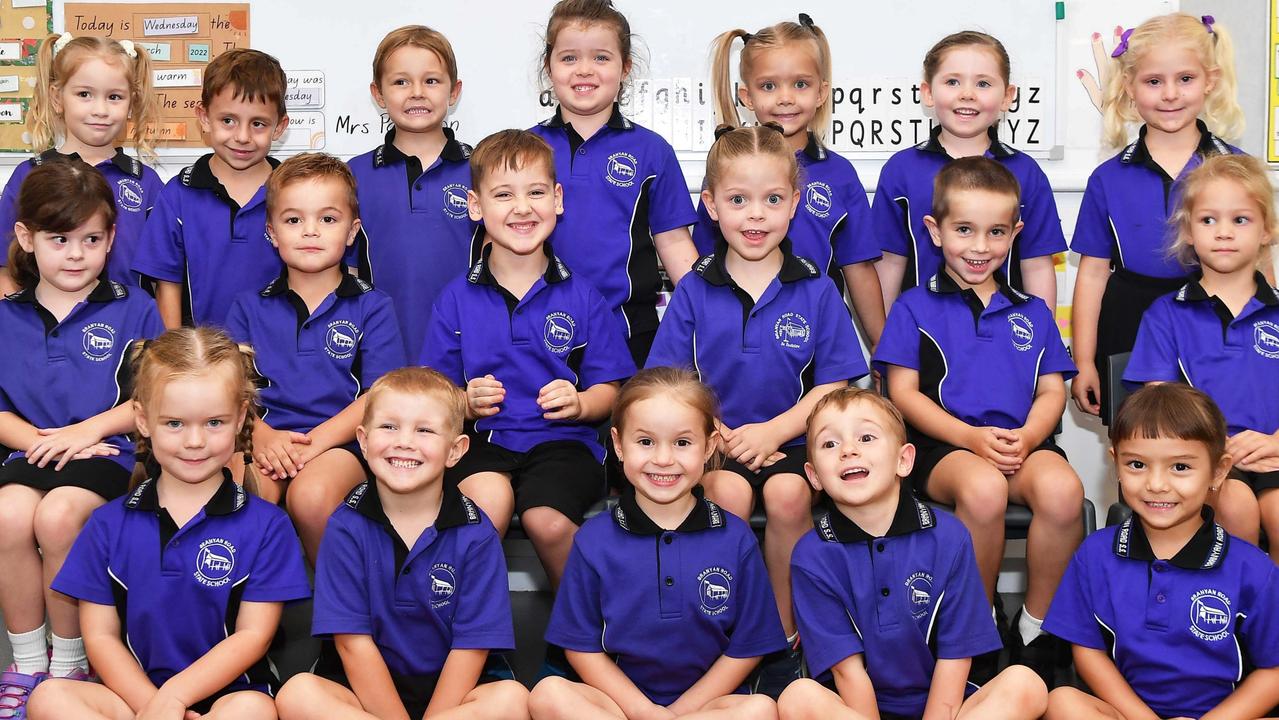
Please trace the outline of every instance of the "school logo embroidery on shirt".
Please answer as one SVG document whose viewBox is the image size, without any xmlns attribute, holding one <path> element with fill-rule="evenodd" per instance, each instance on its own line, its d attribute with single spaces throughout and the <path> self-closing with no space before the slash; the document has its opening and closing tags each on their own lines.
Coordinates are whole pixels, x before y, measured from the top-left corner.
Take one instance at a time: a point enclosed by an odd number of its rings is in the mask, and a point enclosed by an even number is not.
<svg viewBox="0 0 1279 720">
<path fill-rule="evenodd" d="M 793 349 L 798 349 L 807 344 L 811 336 L 811 328 L 806 318 L 796 312 L 785 312 L 775 321 L 774 333 L 775 339 L 781 346 Z"/>
<path fill-rule="evenodd" d="M 704 614 L 712 617 L 721 614 L 727 610 L 728 603 L 730 598 L 733 578 L 729 571 L 720 567 L 711 567 L 705 569 L 697 576 L 700 590 L 700 606 Z"/>
<path fill-rule="evenodd" d="M 103 362 L 111 358 L 115 342 L 115 330 L 109 325 L 97 322 L 86 325 L 82 330 L 82 338 L 83 356 L 90 361 Z"/>
<path fill-rule="evenodd" d="M 222 538 L 210 538 L 201 542 L 196 558 L 196 567 L 194 576 L 197 581 L 209 587 L 219 587 L 226 584 L 229 580 L 234 568 L 236 549 L 230 542 Z"/>
<path fill-rule="evenodd" d="M 932 602 L 932 592 L 933 576 L 926 572 L 920 571 L 912 574 L 906 579 L 905 583 L 909 596 L 912 615 L 917 619 L 921 618 L 927 614 Z"/>
<path fill-rule="evenodd" d="M 465 185 L 458 183 L 448 184 L 443 188 L 444 204 L 444 210 L 448 216 L 458 219 L 468 217 L 468 189 Z"/>
<path fill-rule="evenodd" d="M 608 182 L 618 187 L 626 188 L 632 186 L 638 174 L 638 161 L 636 157 L 626 152 L 619 152 L 608 156 L 605 176 Z"/>
<path fill-rule="evenodd" d="M 833 205 L 833 192 L 831 187 L 823 182 L 815 181 L 809 183 L 805 192 L 805 206 L 808 211 L 817 217 L 822 218 L 828 217 Z"/>
<path fill-rule="evenodd" d="M 326 352 L 335 359 L 346 359 L 353 356 L 360 333 L 358 329 L 352 322 L 345 320 L 336 320 L 329 323 L 326 330 L 325 343 Z"/>
<path fill-rule="evenodd" d="M 456 583 L 455 568 L 447 563 L 435 563 L 430 570 L 431 588 L 431 608 L 436 609 L 448 605 L 456 590 Z"/>
<path fill-rule="evenodd" d="M 1031 349 L 1034 338 L 1033 322 L 1025 315 L 1020 313 L 1014 313 L 1008 316 L 1013 346 L 1019 351 L 1027 351 Z"/>
<path fill-rule="evenodd" d="M 143 204 L 143 190 L 141 184 L 131 178 L 124 178 L 117 181 L 117 207 L 132 212 L 141 212 Z"/>
<path fill-rule="evenodd" d="M 567 313 L 557 311 L 547 314 L 544 327 L 544 341 L 547 349 L 554 353 L 560 354 L 565 352 L 569 349 L 575 334 L 575 323 L 572 317 Z"/>
<path fill-rule="evenodd" d="M 1259 321 L 1254 324 L 1254 347 L 1257 353 L 1268 358 L 1279 359 L 1279 326 L 1270 321 Z"/>
<path fill-rule="evenodd" d="M 1206 641 L 1220 641 L 1229 636 L 1231 612 L 1229 598 L 1223 593 L 1214 589 L 1202 589 L 1191 596 L 1190 613 L 1190 630 L 1197 637 Z"/>
</svg>

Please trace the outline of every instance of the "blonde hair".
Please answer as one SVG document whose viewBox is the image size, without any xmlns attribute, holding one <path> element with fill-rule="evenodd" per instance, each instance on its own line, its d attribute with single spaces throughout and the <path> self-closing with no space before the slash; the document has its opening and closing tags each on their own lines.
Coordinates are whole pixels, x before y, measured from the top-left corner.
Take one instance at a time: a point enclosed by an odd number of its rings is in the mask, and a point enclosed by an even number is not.
<svg viewBox="0 0 1279 720">
<path fill-rule="evenodd" d="M 813 450 L 814 434 L 814 422 L 818 415 L 829 408 L 841 412 L 856 403 L 864 403 L 879 410 L 888 420 L 886 430 L 892 432 L 901 445 L 907 443 L 907 434 L 904 419 L 899 409 L 888 399 L 876 392 L 854 386 L 845 386 L 832 391 L 823 396 L 816 404 L 806 420 L 806 440 L 810 454 Z"/>
<path fill-rule="evenodd" d="M 129 117 L 134 124 L 128 139 L 144 159 L 152 162 L 157 158 L 153 145 L 147 134 L 147 129 L 158 121 L 159 107 L 152 89 L 152 74 L 149 53 L 139 44 L 134 45 L 134 58 L 116 40 L 92 36 L 76 36 L 55 53 L 54 46 L 61 36 L 53 33 L 41 42 L 36 59 L 37 81 L 27 121 L 34 149 L 39 153 L 55 146 L 59 137 L 67 133 L 60 113 L 53 108 L 53 98 L 86 60 L 97 58 L 120 67 L 128 81 L 130 98 Z"/>
<path fill-rule="evenodd" d="M 788 179 L 793 189 L 800 188 L 800 174 L 795 154 L 787 146 L 781 127 L 773 122 L 759 126 L 738 128 L 722 125 L 715 130 L 716 138 L 708 154 L 705 176 L 705 190 L 713 193 L 720 182 L 727 163 L 742 156 L 772 156 L 786 163 Z"/>
<path fill-rule="evenodd" d="M 393 30 L 384 37 L 376 49 L 372 67 L 374 83 L 380 87 L 386 62 L 395 51 L 407 46 L 415 47 L 427 50 L 436 54 L 447 68 L 451 84 L 458 81 L 458 68 L 455 54 L 451 44 L 442 33 L 423 25 L 407 25 Z"/>
<path fill-rule="evenodd" d="M 1151 18 L 1130 31 L 1126 50 L 1113 60 L 1105 85 L 1102 105 L 1103 113 L 1103 141 L 1109 147 L 1123 147 L 1129 140 L 1128 124 L 1142 121 L 1127 94 L 1128 87 L 1134 81 L 1137 66 L 1151 49 L 1177 43 L 1193 51 L 1213 84 L 1205 99 L 1202 117 L 1214 133 L 1228 139 L 1237 139 L 1243 134 L 1245 123 L 1244 113 L 1237 100 L 1237 84 L 1233 44 L 1229 33 L 1221 23 L 1206 24 L 1202 18 L 1182 13 L 1172 13 Z"/>
<path fill-rule="evenodd" d="M 714 104 L 717 123 L 737 126 L 741 124 L 730 74 L 731 51 L 734 41 L 741 37 L 743 41 L 738 70 L 741 81 L 749 85 L 754 63 L 760 52 L 801 44 L 812 47 L 821 82 L 832 84 L 832 55 L 826 35 L 807 15 L 800 14 L 800 22 L 784 21 L 764 28 L 752 34 L 742 29 L 732 29 L 721 34 L 712 42 L 712 71 Z M 824 140 L 833 112 L 833 96 L 829 91 L 825 101 L 817 108 L 809 128 L 819 140 Z"/>
<path fill-rule="evenodd" d="M 463 392 L 448 378 L 436 370 L 422 366 L 409 366 L 390 371 L 379 378 L 372 385 L 366 395 L 365 408 L 360 424 L 367 425 L 371 422 L 378 400 L 387 392 L 394 392 L 432 398 L 444 405 L 449 415 L 449 427 L 457 434 L 462 434 L 466 408 L 466 400 Z"/>
<path fill-rule="evenodd" d="M 719 416 L 719 405 L 713 390 L 702 382 L 692 370 L 686 368 L 668 367 L 656 367 L 640 370 L 621 387 L 613 406 L 612 415 L 613 426 L 620 432 L 626 426 L 628 409 L 637 402 L 663 395 L 669 395 L 696 411 L 701 416 L 703 429 L 708 438 L 716 429 L 716 421 Z"/>
<path fill-rule="evenodd" d="M 1195 205 L 1205 188 L 1213 181 L 1233 181 L 1239 185 L 1260 210 L 1262 225 L 1271 242 L 1279 235 L 1279 220 L 1274 209 L 1274 191 L 1266 168 L 1258 158 L 1243 154 L 1214 155 L 1204 160 L 1203 164 L 1191 171 L 1183 180 L 1180 201 L 1169 222 L 1173 229 L 1173 239 L 1168 248 L 1168 255 L 1185 266 L 1192 267 L 1200 263 L 1190 241 Z M 1263 246 L 1257 260 L 1258 264 L 1269 260 L 1269 254 Z"/>
<path fill-rule="evenodd" d="M 234 394 L 237 406 L 248 404 L 244 422 L 237 435 L 235 450 L 245 455 L 244 487 L 251 492 L 257 492 L 257 479 L 251 455 L 253 426 L 257 413 L 258 394 L 253 350 L 248 344 L 236 344 L 224 330 L 209 326 L 176 328 L 140 345 L 133 359 L 134 373 L 133 401 L 147 409 L 168 382 L 176 378 L 205 376 L 219 365 L 229 365 L 233 372 L 233 383 L 230 389 Z M 150 453 L 148 438 L 138 437 L 137 454 L 141 457 Z"/>
</svg>

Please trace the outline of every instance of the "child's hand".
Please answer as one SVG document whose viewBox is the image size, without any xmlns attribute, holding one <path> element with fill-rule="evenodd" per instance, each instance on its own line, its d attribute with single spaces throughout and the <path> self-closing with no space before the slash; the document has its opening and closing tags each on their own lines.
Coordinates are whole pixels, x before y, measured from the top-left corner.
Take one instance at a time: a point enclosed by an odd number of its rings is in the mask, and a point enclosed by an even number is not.
<svg viewBox="0 0 1279 720">
<path fill-rule="evenodd" d="M 1079 409 L 1083 412 L 1099 416 L 1101 408 L 1100 402 L 1100 380 L 1096 367 L 1088 363 L 1077 366 L 1078 373 L 1071 382 L 1071 393 Z"/>
<path fill-rule="evenodd" d="M 306 434 L 274 429 L 260 421 L 254 424 L 253 433 L 253 460 L 265 474 L 275 479 L 285 479 L 294 477 L 303 466 L 296 446 L 310 444 L 311 440 Z"/>
<path fill-rule="evenodd" d="M 573 384 L 563 379 L 556 379 L 547 384 L 540 389 L 537 400 L 539 407 L 545 411 L 543 417 L 549 420 L 575 420 L 579 418 L 582 410 L 579 392 Z"/>
<path fill-rule="evenodd" d="M 774 437 L 774 433 L 768 422 L 747 424 L 727 432 L 725 439 L 728 455 L 753 472 L 757 472 L 771 456 L 779 450 L 782 441 Z"/>
<path fill-rule="evenodd" d="M 1226 452 L 1232 456 L 1234 464 L 1245 471 L 1254 472 L 1269 472 L 1258 468 L 1274 466 L 1279 459 L 1279 437 L 1250 430 L 1245 430 L 1227 439 Z"/>
<path fill-rule="evenodd" d="M 180 700 L 162 692 L 157 692 L 138 714 L 135 720 L 189 720 L 188 710 Z"/>
<path fill-rule="evenodd" d="M 1010 475 L 1016 472 L 1020 468 L 1022 461 L 1013 450 L 1013 440 L 1009 438 L 1010 431 L 1004 429 L 991 427 L 973 427 L 970 432 L 971 438 L 966 447 L 980 457 L 989 462 L 1006 475 Z"/>
<path fill-rule="evenodd" d="M 60 471 L 73 459 L 83 451 L 100 443 L 102 439 L 101 435 L 89 422 L 82 422 L 62 427 L 36 429 L 41 437 L 27 449 L 27 463 L 43 468 L 52 460 L 57 459 L 54 470 Z"/>
<path fill-rule="evenodd" d="M 72 460 L 82 460 L 97 457 L 103 457 L 116 456 L 120 454 L 118 446 L 108 443 L 100 442 L 83 450 L 70 458 Z"/>
<path fill-rule="evenodd" d="M 477 418 L 487 417 L 496 414 L 500 411 L 499 405 L 504 401 L 505 391 L 502 383 L 490 374 L 480 378 L 475 378 L 467 382 L 466 393 L 469 408 L 473 416 Z"/>
</svg>

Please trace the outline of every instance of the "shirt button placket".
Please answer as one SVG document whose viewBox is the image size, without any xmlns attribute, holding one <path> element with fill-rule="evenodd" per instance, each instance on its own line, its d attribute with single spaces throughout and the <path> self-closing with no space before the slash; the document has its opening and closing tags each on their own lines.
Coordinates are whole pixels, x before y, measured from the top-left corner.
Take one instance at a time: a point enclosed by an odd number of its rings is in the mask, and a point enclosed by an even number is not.
<svg viewBox="0 0 1279 720">
<path fill-rule="evenodd" d="M 1172 569 L 1165 560 L 1157 560 L 1152 563 L 1152 569 L 1148 594 L 1146 621 L 1146 627 L 1151 630 L 1166 631 L 1170 626 L 1172 582 Z"/>
<path fill-rule="evenodd" d="M 657 545 L 659 590 L 659 615 L 663 618 L 677 618 L 681 616 L 681 599 L 683 592 L 682 583 L 676 578 L 680 576 L 679 545 L 673 533 L 665 532 L 658 539 Z"/>
</svg>

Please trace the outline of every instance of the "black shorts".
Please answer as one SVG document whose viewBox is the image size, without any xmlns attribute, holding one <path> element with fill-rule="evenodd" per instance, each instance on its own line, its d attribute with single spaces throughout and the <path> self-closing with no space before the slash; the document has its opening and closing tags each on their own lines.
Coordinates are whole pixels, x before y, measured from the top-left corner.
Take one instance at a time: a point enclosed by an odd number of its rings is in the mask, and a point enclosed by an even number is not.
<svg viewBox="0 0 1279 720">
<path fill-rule="evenodd" d="M 417 676 L 410 676 L 390 673 L 400 699 L 411 719 L 417 720 L 423 717 L 432 697 L 439 678 L 439 673 Z M 339 656 L 331 639 L 325 639 L 314 672 L 318 676 L 336 683 L 348 689 L 352 689 Z M 490 653 L 485 666 L 477 682 L 477 686 L 500 681 L 509 677 L 510 669 L 504 656 L 497 653 Z"/>
<path fill-rule="evenodd" d="M 1258 497 L 1262 492 L 1279 488 L 1279 471 L 1269 472 L 1255 472 L 1245 471 L 1235 467 L 1229 472 L 1229 477 L 1239 479 L 1248 485 Z"/>
<path fill-rule="evenodd" d="M 656 335 L 656 330 L 654 330 L 636 333 L 630 336 L 627 341 L 629 351 L 634 363 L 637 368 L 644 368 Z"/>
<path fill-rule="evenodd" d="M 352 440 L 352 441 L 331 449 L 336 449 L 343 450 L 352 454 L 359 463 L 366 477 L 372 477 L 372 471 L 360 448 L 358 441 Z"/>
<path fill-rule="evenodd" d="M 579 526 L 583 523 L 585 512 L 606 495 L 604 467 L 585 444 L 574 440 L 551 441 L 539 444 L 525 452 L 515 452 L 490 442 L 480 434 L 472 434 L 469 449 L 454 467 L 446 471 L 446 481 L 456 484 L 476 473 L 493 472 L 509 474 L 512 478 L 515 496 L 515 513 L 520 515 L 533 507 L 549 507 L 563 514 Z"/>
<path fill-rule="evenodd" d="M 191 705 L 188 709 L 203 715 L 210 712 L 214 703 L 224 697 L 236 692 L 262 692 L 258 690 L 247 688 L 241 688 L 237 690 L 225 689 L 216 692 L 212 695 Z M 272 699 L 270 695 L 266 693 L 262 693 L 268 700 Z"/>
<path fill-rule="evenodd" d="M 1155 278 L 1119 268 L 1112 273 L 1107 283 L 1101 303 L 1098 325 L 1095 361 L 1099 376 L 1101 397 L 1097 399 L 1101 406 L 1101 417 L 1103 424 L 1109 424 L 1110 387 L 1108 382 L 1106 361 L 1109 356 L 1132 351 L 1141 320 L 1146 310 L 1160 297 L 1177 290 L 1187 282 L 1186 277 L 1172 278 Z"/>
<path fill-rule="evenodd" d="M 933 470 L 945 457 L 954 452 L 972 452 L 964 448 L 960 448 L 924 435 L 912 428 L 908 428 L 908 439 L 916 448 L 915 462 L 909 480 L 918 495 L 925 498 L 934 499 L 927 492 L 928 480 Z M 1058 446 L 1053 438 L 1049 437 L 1027 455 L 1029 456 L 1037 452 L 1046 451 L 1056 453 L 1064 459 L 1068 459 L 1063 449 Z"/>
<path fill-rule="evenodd" d="M 797 474 L 802 478 L 806 477 L 804 467 L 807 457 L 806 444 L 781 447 L 779 450 L 785 457 L 770 466 L 761 468 L 757 471 L 752 471 L 746 466 L 730 458 L 724 458 L 722 466 L 718 469 L 735 473 L 746 479 L 758 497 L 763 486 L 768 479 L 778 474 Z"/>
<path fill-rule="evenodd" d="M 0 486 L 12 483 L 23 485 L 45 492 L 61 487 L 76 487 L 91 491 L 109 501 L 127 493 L 131 472 L 118 463 L 104 457 L 98 457 L 71 461 L 60 471 L 53 470 L 56 462 L 52 461 L 42 468 L 28 463 L 25 457 L 17 457 L 0 467 Z"/>
</svg>

